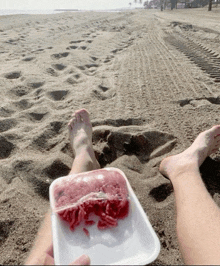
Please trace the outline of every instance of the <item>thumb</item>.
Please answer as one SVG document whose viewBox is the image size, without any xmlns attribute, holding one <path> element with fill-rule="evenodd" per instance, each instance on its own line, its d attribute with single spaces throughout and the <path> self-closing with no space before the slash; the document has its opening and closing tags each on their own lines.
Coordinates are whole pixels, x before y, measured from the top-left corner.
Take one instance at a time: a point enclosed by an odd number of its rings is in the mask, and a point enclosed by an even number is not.
<svg viewBox="0 0 220 266">
<path fill-rule="evenodd" d="M 90 265 L 90 259 L 88 255 L 83 255 L 78 258 L 73 262 L 68 265 Z"/>
</svg>

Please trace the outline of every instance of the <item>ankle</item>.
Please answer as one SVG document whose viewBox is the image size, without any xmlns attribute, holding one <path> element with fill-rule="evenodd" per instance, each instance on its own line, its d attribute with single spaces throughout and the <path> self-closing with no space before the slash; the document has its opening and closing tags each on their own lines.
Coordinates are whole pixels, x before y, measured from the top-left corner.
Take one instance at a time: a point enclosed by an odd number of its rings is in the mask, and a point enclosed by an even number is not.
<svg viewBox="0 0 220 266">
<path fill-rule="evenodd" d="M 169 176 L 170 179 L 174 186 L 175 183 L 179 183 L 183 181 L 188 181 L 190 182 L 195 176 L 196 180 L 198 177 L 202 177 L 200 175 L 199 167 L 193 163 L 189 163 L 189 164 L 178 166 L 180 167 L 176 167 L 176 169 L 172 171 Z"/>
<path fill-rule="evenodd" d="M 195 159 L 194 156 L 189 156 L 186 154 L 181 153 L 181 154 L 176 155 L 165 158 L 161 163 L 160 168 L 160 172 L 171 180 L 178 178 L 187 173 L 190 174 L 190 173 L 194 173 L 199 171 L 199 167 L 198 160 Z"/>
<path fill-rule="evenodd" d="M 91 147 L 87 145 L 82 145 L 80 149 L 77 150 L 75 157 L 74 162 L 83 162 L 84 165 L 86 165 L 86 168 L 90 169 L 88 171 L 100 168 L 100 166 L 97 160 L 94 152 L 93 147 Z"/>
</svg>

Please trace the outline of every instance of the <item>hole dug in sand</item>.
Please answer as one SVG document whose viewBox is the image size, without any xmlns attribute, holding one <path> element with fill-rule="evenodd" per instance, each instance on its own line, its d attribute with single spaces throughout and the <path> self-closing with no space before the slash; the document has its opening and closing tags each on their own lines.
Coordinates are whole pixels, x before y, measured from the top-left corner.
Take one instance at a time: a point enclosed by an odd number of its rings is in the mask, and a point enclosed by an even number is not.
<svg viewBox="0 0 220 266">
<path fill-rule="evenodd" d="M 125 126 L 117 128 L 108 126 L 100 126 L 93 129 L 93 142 L 95 146 L 95 152 L 101 167 L 103 167 L 111 163 L 121 156 L 126 155 L 130 156 L 135 155 L 141 162 L 145 163 L 151 159 L 162 155 L 166 153 L 171 151 L 175 146 L 176 140 L 174 136 L 166 133 L 140 126 Z"/>
<path fill-rule="evenodd" d="M 14 222 L 15 221 L 0 221 L 0 246 L 5 242 L 8 237 L 10 233 L 11 227 L 13 226 Z"/>
<path fill-rule="evenodd" d="M 15 145 L 7 140 L 5 137 L 1 136 L 0 137 L 0 159 L 4 159 L 9 157 L 13 150 L 15 149 Z"/>
</svg>

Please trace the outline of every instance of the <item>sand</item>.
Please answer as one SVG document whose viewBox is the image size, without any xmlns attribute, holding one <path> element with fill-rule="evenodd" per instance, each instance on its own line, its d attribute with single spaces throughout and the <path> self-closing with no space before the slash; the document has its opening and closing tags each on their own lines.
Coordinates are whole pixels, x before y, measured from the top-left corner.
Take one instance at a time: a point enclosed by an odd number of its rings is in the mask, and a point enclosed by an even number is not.
<svg viewBox="0 0 220 266">
<path fill-rule="evenodd" d="M 97 157 L 101 165 L 117 167 L 124 171 L 132 186 L 161 242 L 161 251 L 159 257 L 153 264 L 183 264 L 178 246 L 175 227 L 175 202 L 172 184 L 157 171 L 161 160 L 171 154 L 176 154 L 188 146 L 200 132 L 220 123 L 219 119 L 220 103 L 220 8 L 215 8 L 209 13 L 206 7 L 192 10 L 167 10 L 163 12 L 156 10 L 140 10 L 117 13 L 99 13 L 95 12 L 67 13 L 48 15 L 17 15 L 0 17 L 0 182 L 0 264 L 22 264 L 27 256 L 45 213 L 49 207 L 48 192 L 49 185 L 55 178 L 67 175 L 71 167 L 73 157 L 67 136 L 67 124 L 73 112 L 78 109 L 85 108 L 90 112 L 93 128 L 93 142 Z M 201 170 L 211 195 L 219 205 L 220 190 L 217 180 L 220 167 L 218 161 L 219 153 L 205 162 Z"/>
</svg>

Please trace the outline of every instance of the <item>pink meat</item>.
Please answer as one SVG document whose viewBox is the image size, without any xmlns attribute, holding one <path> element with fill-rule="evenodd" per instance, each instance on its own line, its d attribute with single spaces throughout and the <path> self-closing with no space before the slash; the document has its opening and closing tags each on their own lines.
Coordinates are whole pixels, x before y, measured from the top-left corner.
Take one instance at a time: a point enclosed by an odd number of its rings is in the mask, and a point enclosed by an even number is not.
<svg viewBox="0 0 220 266">
<path fill-rule="evenodd" d="M 71 230 L 72 230 L 84 220 L 85 225 L 91 225 L 95 223 L 94 221 L 89 219 L 90 213 L 95 213 L 99 218 L 97 226 L 100 230 L 117 226 L 117 220 L 125 218 L 128 214 L 129 208 L 128 192 L 126 182 L 123 176 L 118 172 L 114 170 L 99 169 L 94 171 L 80 174 L 76 177 L 72 178 L 70 176 L 57 183 L 54 187 L 55 209 L 62 219 L 68 222 Z"/>
</svg>

